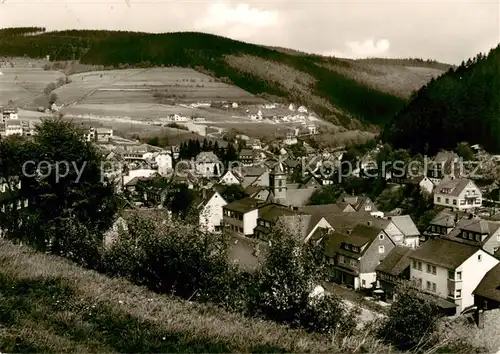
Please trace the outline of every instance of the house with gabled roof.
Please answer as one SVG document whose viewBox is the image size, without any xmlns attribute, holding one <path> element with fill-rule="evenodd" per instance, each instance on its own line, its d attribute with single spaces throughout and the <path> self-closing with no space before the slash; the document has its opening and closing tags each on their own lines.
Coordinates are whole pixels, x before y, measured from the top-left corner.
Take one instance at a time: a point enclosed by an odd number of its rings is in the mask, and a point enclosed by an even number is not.
<svg viewBox="0 0 500 354">
<path fill-rule="evenodd" d="M 442 300 L 438 305 L 449 315 L 456 315 L 474 305 L 473 292 L 487 272 L 497 265 L 500 261 L 492 255 L 479 247 L 461 242 L 438 238 L 429 240 L 409 255 L 412 265 L 410 271 L 410 278 L 415 287 L 422 291 L 438 297 Z"/>
<path fill-rule="evenodd" d="M 280 227 L 286 232 L 297 240 L 297 241 L 306 243 L 316 231 L 318 228 L 327 229 L 332 229 L 331 225 L 326 220 L 323 216 L 315 214 L 310 214 L 298 211 L 292 210 L 284 206 L 275 204 L 271 204 L 260 209 L 259 214 L 258 224 L 255 230 L 255 235 L 263 240 L 268 240 L 270 234 L 271 236 L 274 227 Z"/>
<path fill-rule="evenodd" d="M 453 210 L 466 210 L 481 207 L 482 205 L 482 192 L 472 180 L 466 179 L 444 179 L 440 184 L 435 187 L 434 194 L 434 204 L 438 206 L 442 206 L 455 209 Z"/>
<path fill-rule="evenodd" d="M 325 256 L 330 259 L 330 263 L 332 271 L 332 279 L 338 283 L 342 284 L 355 289 L 355 290 L 372 288 L 376 282 L 376 268 L 381 261 L 391 252 L 395 245 L 391 239 L 382 229 L 364 225 L 358 225 L 349 233 L 343 233 L 333 232 L 325 236 L 324 243 Z"/>
<path fill-rule="evenodd" d="M 196 173 L 202 176 L 207 177 L 220 176 L 222 169 L 221 167 L 222 165 L 219 159 L 213 152 L 209 151 L 204 151 L 199 153 L 196 157 L 195 162 L 195 167 Z"/>
<path fill-rule="evenodd" d="M 394 240 L 397 244 L 412 248 L 418 248 L 420 241 L 420 233 L 418 229 L 413 221 L 409 215 L 401 215 L 399 216 L 393 216 L 388 218 L 401 232 L 403 236 L 403 240 Z"/>
<path fill-rule="evenodd" d="M 404 182 L 405 184 L 418 186 L 422 192 L 424 192 L 428 194 L 432 194 L 433 191 L 435 186 L 434 183 L 426 176 L 423 175 L 419 176 L 407 179 Z"/>
<path fill-rule="evenodd" d="M 230 185 L 241 185 L 244 179 L 235 169 L 228 169 L 223 175 L 219 181 L 219 184 Z"/>
<path fill-rule="evenodd" d="M 496 266 L 489 270 L 481 280 L 473 292 L 474 299 L 474 303 L 478 310 L 480 315 L 485 311 L 497 309 L 500 309 L 500 263 L 496 265 Z M 479 321 L 479 324 L 481 328 L 481 321 Z"/>
<path fill-rule="evenodd" d="M 358 196 L 346 194 L 344 193 L 339 197 L 338 202 L 345 202 L 351 205 L 355 210 L 359 212 L 363 211 L 372 213 L 373 212 L 379 212 L 375 204 L 368 196 L 364 195 Z"/>
<path fill-rule="evenodd" d="M 394 301 L 396 294 L 396 288 L 400 285 L 410 280 L 410 261 L 409 256 L 413 250 L 407 247 L 396 246 L 380 263 L 376 268 L 377 288 L 378 289 L 382 290 L 381 298 L 386 301 Z"/>
<path fill-rule="evenodd" d="M 440 151 L 429 165 L 426 172 L 429 179 L 436 185 L 440 184 L 445 177 L 460 178 L 460 171 L 461 167 L 459 163 L 459 159 L 458 155 L 454 152 L 446 151 Z"/>
<path fill-rule="evenodd" d="M 259 209 L 269 204 L 268 202 L 252 198 L 243 198 L 245 199 L 238 200 L 223 206 L 223 228 L 232 233 L 242 236 L 253 236 L 255 227 L 257 226 L 257 220 L 259 216 Z"/>
<path fill-rule="evenodd" d="M 478 247 L 483 249 L 489 253 L 494 255 L 500 248 L 500 222 L 490 221 L 485 220 L 475 217 L 468 218 L 464 218 L 458 221 L 454 229 L 449 233 L 442 236 L 444 238 Z"/>
<path fill-rule="evenodd" d="M 443 209 L 432 219 L 427 228 L 422 234 L 420 240 L 421 243 L 426 241 L 426 240 L 435 238 L 442 237 L 448 234 L 453 230 L 460 219 L 468 217 L 466 213 L 458 211 L 454 211 L 450 209 Z"/>
<path fill-rule="evenodd" d="M 218 233 L 222 231 L 223 207 L 228 204 L 221 194 L 214 188 L 211 192 L 206 195 L 198 206 L 199 214 L 199 223 L 201 228 L 209 232 L 213 232 Z"/>
</svg>

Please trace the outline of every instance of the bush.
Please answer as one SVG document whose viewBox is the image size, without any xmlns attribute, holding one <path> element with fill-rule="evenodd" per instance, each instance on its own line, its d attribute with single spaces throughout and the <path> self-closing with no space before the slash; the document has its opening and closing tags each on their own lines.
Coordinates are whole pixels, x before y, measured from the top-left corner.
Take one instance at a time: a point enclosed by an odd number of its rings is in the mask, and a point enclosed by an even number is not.
<svg viewBox="0 0 500 354">
<path fill-rule="evenodd" d="M 272 320 L 298 327 L 303 327 L 311 331 L 331 333 L 335 330 L 343 332 L 351 331 L 355 326 L 355 317 L 347 309 L 338 297 L 329 295 L 319 300 L 312 300 L 308 297 L 315 285 L 320 282 L 316 272 L 314 256 L 309 249 L 295 241 L 292 235 L 276 228 L 273 233 L 270 250 L 264 266 L 259 275 L 259 282 L 258 291 L 255 298 L 257 302 L 256 308 L 259 313 Z"/>
<path fill-rule="evenodd" d="M 397 299 L 391 306 L 388 317 L 381 326 L 379 332 L 379 336 L 384 340 L 393 344 L 399 348 L 404 350 L 413 349 L 418 346 L 431 345 L 436 332 L 439 315 L 438 309 L 435 303 L 423 297 L 421 293 L 416 290 L 409 287 L 403 287 L 398 290 L 397 295 Z"/>
</svg>

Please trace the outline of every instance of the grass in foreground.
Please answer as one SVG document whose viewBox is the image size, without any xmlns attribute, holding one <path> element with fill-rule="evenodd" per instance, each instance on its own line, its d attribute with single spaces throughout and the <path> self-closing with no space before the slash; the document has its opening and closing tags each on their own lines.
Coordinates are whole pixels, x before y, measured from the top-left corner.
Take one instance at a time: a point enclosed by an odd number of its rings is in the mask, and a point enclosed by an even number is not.
<svg viewBox="0 0 500 354">
<path fill-rule="evenodd" d="M 14 245 L 5 241 L 0 241 L 0 352 L 253 352 L 332 352 L 332 345 L 328 339 L 263 321 L 241 317 L 210 306 L 193 303 L 155 294 L 120 279 L 111 279 L 92 271 L 85 270 L 63 259 L 38 253 L 27 248 Z"/>
</svg>

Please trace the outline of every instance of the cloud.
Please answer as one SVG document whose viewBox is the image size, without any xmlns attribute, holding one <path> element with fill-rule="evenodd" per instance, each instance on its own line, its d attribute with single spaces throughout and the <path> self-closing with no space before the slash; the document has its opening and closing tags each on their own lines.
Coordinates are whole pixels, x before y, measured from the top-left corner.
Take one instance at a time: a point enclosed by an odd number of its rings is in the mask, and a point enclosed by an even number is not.
<svg viewBox="0 0 500 354">
<path fill-rule="evenodd" d="M 367 39 L 363 41 L 347 41 L 345 44 L 346 50 L 332 50 L 324 53 L 324 55 L 331 56 L 349 58 L 355 59 L 359 58 L 374 57 L 387 56 L 391 45 L 389 40 L 385 39 L 373 40 L 375 39 Z"/>
<path fill-rule="evenodd" d="M 263 10 L 253 7 L 246 3 L 234 4 L 218 2 L 210 6 L 206 14 L 195 26 L 198 30 L 214 32 L 239 39 L 248 38 L 253 36 L 265 28 L 279 25 L 279 15 L 277 11 Z"/>
<path fill-rule="evenodd" d="M 210 7 L 206 16 L 200 24 L 200 26 L 209 27 L 221 27 L 238 24 L 239 25 L 245 25 L 255 27 L 264 27 L 277 24 L 278 20 L 278 13 L 274 11 L 269 11 L 257 9 L 252 7 L 248 4 L 241 4 L 233 5 L 226 3 L 215 3 Z"/>
</svg>

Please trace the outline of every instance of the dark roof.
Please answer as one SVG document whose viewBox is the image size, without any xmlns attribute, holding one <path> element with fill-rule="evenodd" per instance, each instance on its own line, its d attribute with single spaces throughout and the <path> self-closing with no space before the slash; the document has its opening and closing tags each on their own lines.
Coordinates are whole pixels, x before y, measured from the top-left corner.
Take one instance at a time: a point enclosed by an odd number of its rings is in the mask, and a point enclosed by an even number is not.
<svg viewBox="0 0 500 354">
<path fill-rule="evenodd" d="M 450 180 L 444 181 L 437 186 L 436 187 L 436 193 L 442 193 L 441 191 L 444 189 L 450 189 L 450 193 L 445 194 L 454 197 L 458 197 L 462 191 L 466 188 L 469 183 L 473 183 L 474 184 L 471 180 L 467 179 L 454 179 Z"/>
<path fill-rule="evenodd" d="M 242 213 L 246 213 L 255 209 L 261 208 L 262 207 L 268 204 L 268 203 L 261 200 L 256 199 L 252 198 L 243 198 L 245 199 L 238 200 L 231 203 L 223 207 L 226 209 Z"/>
<path fill-rule="evenodd" d="M 335 214 L 342 213 L 349 204 L 345 203 L 337 203 L 335 204 L 315 205 L 311 205 L 300 207 L 297 209 L 300 211 L 308 212 L 312 213 L 329 214 Z"/>
<path fill-rule="evenodd" d="M 344 243 L 355 246 L 360 248 L 367 244 L 370 244 L 378 235 L 382 231 L 379 229 L 374 227 L 363 225 L 359 225 L 354 228 L 350 234 L 335 232 L 331 233 L 326 236 L 325 243 L 325 256 L 332 257 L 340 251 L 340 247 L 342 243 Z M 344 250 L 341 251 L 344 253 L 349 252 L 348 256 L 358 257 L 362 256 L 364 252 L 369 248 L 367 247 L 360 253 L 354 253 Z"/>
<path fill-rule="evenodd" d="M 334 232 L 326 235 L 324 239 L 324 252 L 325 256 L 332 258 L 334 257 L 340 247 L 341 244 L 347 239 L 348 235 L 342 233 Z"/>
<path fill-rule="evenodd" d="M 427 241 L 410 255 L 409 257 L 449 269 L 455 269 L 458 267 L 480 249 L 478 247 L 446 239 L 441 239 L 432 239 Z"/>
<path fill-rule="evenodd" d="M 406 247 L 397 246 L 391 250 L 391 251 L 381 262 L 376 268 L 376 270 L 387 274 L 395 276 L 399 276 L 406 268 L 410 266 L 410 260 L 407 256 L 414 250 Z"/>
<path fill-rule="evenodd" d="M 466 219 L 464 218 L 459 221 L 456 226 L 449 234 L 444 236 L 445 238 L 459 242 L 477 246 L 478 245 L 486 243 L 489 239 L 500 227 L 500 223 L 496 222 L 483 220 L 478 218 Z M 471 240 L 461 237 L 462 230 L 480 234 L 488 236 L 482 238 L 480 242 L 476 240 Z"/>
<path fill-rule="evenodd" d="M 478 295 L 485 298 L 500 302 L 500 263 L 499 263 L 489 271 L 486 274 L 473 292 L 474 295 Z"/>
<path fill-rule="evenodd" d="M 466 216 L 466 214 L 461 212 L 453 212 L 452 210 L 448 209 L 444 209 L 436 215 L 432 221 L 430 223 L 431 225 L 435 225 L 440 226 L 451 228 L 455 227 L 456 221 L 454 220 L 458 220 L 457 221 L 461 218 Z"/>
<path fill-rule="evenodd" d="M 288 207 L 272 203 L 274 204 L 270 204 L 266 205 L 259 209 L 259 218 L 269 221 L 273 221 L 279 217 L 289 215 L 299 215 L 304 214 L 297 211 L 292 210 Z"/>
</svg>

